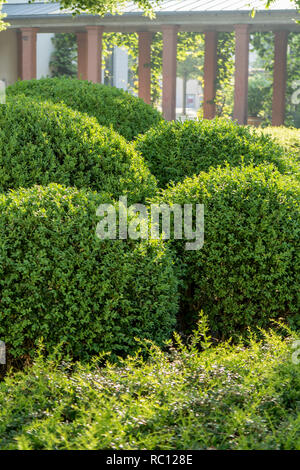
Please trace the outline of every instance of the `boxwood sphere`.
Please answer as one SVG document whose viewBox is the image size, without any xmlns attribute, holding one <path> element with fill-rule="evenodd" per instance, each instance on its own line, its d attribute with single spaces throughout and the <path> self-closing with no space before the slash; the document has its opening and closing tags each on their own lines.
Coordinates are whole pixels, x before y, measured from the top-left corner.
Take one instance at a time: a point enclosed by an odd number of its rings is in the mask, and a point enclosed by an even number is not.
<svg viewBox="0 0 300 470">
<path fill-rule="evenodd" d="M 151 129 L 145 135 L 137 137 L 136 147 L 142 154 L 148 164 L 151 171 L 156 177 L 160 187 L 165 188 L 171 180 L 176 183 L 186 178 L 198 174 L 202 171 L 208 171 L 210 167 L 226 166 L 226 161 L 232 166 L 251 163 L 258 164 L 264 161 L 274 163 L 280 172 L 293 172 L 295 166 L 292 158 L 284 154 L 284 149 L 274 142 L 270 137 L 225 119 L 214 119 L 214 120 L 162 122 Z"/>
<path fill-rule="evenodd" d="M 250 166 L 241 168 L 213 169 L 165 190 L 160 197 L 156 197 L 155 202 L 172 204 L 203 203 L 205 214 L 205 239 L 203 248 L 198 251 L 185 251 L 183 241 L 172 242 L 181 263 L 181 272 L 184 284 L 181 311 L 182 318 L 186 323 L 193 322 L 202 308 L 209 317 L 212 330 L 216 336 L 224 338 L 237 335 L 244 332 L 249 327 L 268 327 L 272 318 L 288 320 L 292 325 L 300 326 L 300 236 L 300 185 L 294 180 L 276 171 L 272 165 L 254 167 Z"/>
<path fill-rule="evenodd" d="M 147 338 L 159 344 L 171 336 L 177 310 L 177 280 L 174 274 L 171 254 L 161 241 L 101 240 L 96 237 L 96 226 L 100 219 L 96 215 L 96 209 L 103 200 L 102 196 L 73 188 L 66 188 L 56 184 L 45 187 L 38 186 L 11 192 L 0 197 L 0 272 L 1 292 L 0 337 L 6 344 L 10 356 L 21 360 L 33 354 L 39 338 L 43 337 L 46 350 L 50 351 L 62 340 L 65 344 L 65 351 L 75 358 L 84 359 L 103 350 L 118 354 L 125 354 L 134 350 L 137 344 L 134 337 Z"/>
<path fill-rule="evenodd" d="M 146 104 L 142 100 L 131 95 L 129 93 L 117 88 L 94 83 L 82 80 L 66 78 L 44 78 L 39 80 L 19 81 L 7 88 L 7 92 L 8 96 L 21 94 L 42 100 L 49 100 L 56 103 L 63 102 L 68 106 L 79 111 L 95 117 L 100 125 L 111 126 L 116 131 L 127 139 L 132 140 L 136 135 L 146 132 L 149 128 L 158 123 L 162 120 L 162 116 L 157 110 Z"/>
<path fill-rule="evenodd" d="M 8 101 L 7 105 L 0 106 L 0 192 L 21 187 L 29 187 L 35 184 L 45 185 L 54 182 L 68 186 L 72 186 L 100 191 L 105 191 L 116 197 L 127 193 L 129 199 L 139 202 L 154 192 L 156 185 L 155 179 L 150 173 L 142 158 L 125 139 L 112 130 L 99 125 L 95 119 L 71 109 L 61 104 L 54 104 L 50 102 L 37 102 L 25 97 L 19 96 Z"/>
</svg>

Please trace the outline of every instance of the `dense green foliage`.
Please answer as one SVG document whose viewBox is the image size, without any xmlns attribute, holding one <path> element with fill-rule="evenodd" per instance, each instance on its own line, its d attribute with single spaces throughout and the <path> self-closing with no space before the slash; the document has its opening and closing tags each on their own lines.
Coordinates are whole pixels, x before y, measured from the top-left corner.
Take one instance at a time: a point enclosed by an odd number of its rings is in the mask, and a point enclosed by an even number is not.
<svg viewBox="0 0 300 470">
<path fill-rule="evenodd" d="M 53 184 L 47 187 L 35 186 L 29 189 L 22 189 L 0 196 L 0 270 L 1 304 L 0 338 L 5 341 L 10 357 L 23 361 L 34 353 L 38 339 L 43 336 L 48 352 L 60 342 L 65 341 L 65 350 L 74 357 L 86 359 L 92 354 L 105 350 L 113 353 L 126 354 L 136 345 L 134 337 L 149 338 L 160 344 L 172 334 L 177 308 L 177 281 L 174 275 L 171 255 L 160 241 L 146 242 L 115 240 L 100 240 L 96 235 L 96 227 L 99 220 L 95 211 L 104 198 L 94 193 L 90 193 Z"/>
<path fill-rule="evenodd" d="M 62 101 L 71 108 L 87 114 L 96 118 L 101 125 L 108 126 L 112 126 L 114 130 L 129 140 L 133 139 L 137 134 L 145 132 L 152 126 L 158 123 L 162 118 L 161 114 L 156 110 L 139 99 L 122 90 L 116 88 L 81 80 L 66 78 L 45 78 L 39 80 L 19 81 L 7 88 L 7 95 L 26 94 L 24 95 L 41 100 L 49 100 L 57 103 Z"/>
<path fill-rule="evenodd" d="M 256 117 L 260 116 L 260 112 L 262 111 L 264 100 L 265 100 L 269 90 L 268 85 L 268 80 L 262 75 L 257 73 L 249 77 L 248 86 L 248 117 Z"/>
<path fill-rule="evenodd" d="M 248 349 L 241 344 L 235 348 L 226 344 L 200 352 L 195 346 L 195 340 L 188 348 L 176 343 L 176 348 L 164 353 L 154 346 L 147 361 L 141 356 L 127 359 L 120 364 L 99 369 L 96 365 L 72 365 L 54 360 L 44 362 L 40 357 L 32 368 L 8 378 L 0 384 L 0 449 L 97 450 L 101 449 L 122 450 L 142 449 L 185 450 L 211 449 L 300 450 L 300 421 L 299 417 L 300 383 L 300 367 L 292 362 L 292 352 L 289 341 L 284 341 L 274 334 L 268 334 L 262 343 L 252 340 Z M 207 348 L 209 341 L 200 337 L 203 346 Z"/>
<path fill-rule="evenodd" d="M 0 191 L 4 192 L 10 189 L 16 189 L 20 187 L 29 187 L 35 184 L 45 185 L 52 182 L 80 188 L 87 188 L 110 193 L 115 197 L 126 194 L 134 201 L 140 202 L 155 190 L 155 180 L 139 155 L 126 140 L 112 130 L 99 125 L 95 119 L 66 107 L 65 105 L 48 102 L 36 102 L 29 98 L 21 96 L 15 98 L 9 97 L 8 105 L 0 107 Z"/>
<path fill-rule="evenodd" d="M 227 161 L 231 166 L 251 163 L 258 164 L 266 161 L 274 163 L 281 172 L 292 171 L 293 163 L 288 157 L 284 156 L 284 150 L 274 143 L 270 137 L 255 132 L 246 127 L 240 126 L 233 122 L 223 119 L 216 119 L 211 121 L 207 120 L 178 122 L 163 122 L 158 126 L 151 129 L 144 135 L 137 138 L 136 148 L 141 152 L 151 171 L 156 177 L 161 187 L 166 187 L 170 181 L 179 182 L 188 176 L 192 176 L 202 171 L 207 171 L 210 167 L 225 166 Z"/>
<path fill-rule="evenodd" d="M 300 236 L 300 187 L 297 181 L 276 171 L 272 165 L 268 166 L 254 167 L 250 165 L 242 168 L 211 169 L 209 173 L 203 173 L 167 189 L 155 198 L 155 202 L 171 204 L 202 203 L 205 209 L 205 241 L 202 250 L 185 251 L 183 241 L 174 241 L 178 259 L 182 262 L 181 272 L 185 287 L 182 300 L 182 321 L 193 320 L 201 308 L 208 315 L 213 333 L 219 337 L 235 336 L 249 327 L 266 327 L 272 318 L 283 318 L 289 321 L 295 326 L 300 326 Z"/>
</svg>

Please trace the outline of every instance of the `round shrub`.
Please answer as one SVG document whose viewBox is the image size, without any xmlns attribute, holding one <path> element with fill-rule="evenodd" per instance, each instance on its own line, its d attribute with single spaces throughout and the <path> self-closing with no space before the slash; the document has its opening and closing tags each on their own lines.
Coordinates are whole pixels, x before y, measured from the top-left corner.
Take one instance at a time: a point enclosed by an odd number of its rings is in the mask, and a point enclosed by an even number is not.
<svg viewBox="0 0 300 470">
<path fill-rule="evenodd" d="M 272 318 L 288 320 L 291 324 L 300 326 L 300 240 L 300 186 L 296 181 L 276 171 L 272 165 L 254 167 L 250 166 L 239 168 L 212 169 L 207 173 L 202 173 L 162 192 L 161 196 L 156 196 L 155 203 L 180 204 L 204 204 L 204 247 L 197 251 L 185 251 L 183 241 L 173 241 L 177 257 L 182 262 L 181 271 L 184 285 L 182 296 L 181 315 L 186 324 L 193 322 L 201 309 L 208 315 L 213 333 L 219 337 L 229 337 L 243 332 L 249 327 L 268 327 Z"/>
<path fill-rule="evenodd" d="M 156 177 L 160 187 L 165 188 L 171 180 L 176 183 L 186 178 L 198 174 L 202 171 L 208 171 L 210 167 L 226 166 L 226 161 L 232 166 L 251 163 L 258 164 L 266 161 L 274 163 L 281 172 L 292 171 L 292 166 L 284 155 L 284 150 L 267 135 L 263 135 L 225 119 L 177 122 L 162 122 L 157 126 L 149 130 L 145 135 L 138 138 L 135 147 L 141 152 L 151 171 Z"/>
<path fill-rule="evenodd" d="M 19 81 L 7 88 L 7 92 L 8 96 L 22 94 L 43 100 L 49 100 L 56 103 L 63 102 L 68 106 L 74 109 L 87 114 L 96 118 L 99 124 L 110 127 L 125 137 L 126 139 L 131 140 L 137 135 L 145 132 L 151 127 L 159 122 L 162 118 L 161 114 L 156 110 L 139 99 L 120 89 L 112 87 L 81 80 L 68 78 L 44 78 L 39 80 Z"/>
<path fill-rule="evenodd" d="M 36 102 L 22 96 L 9 99 L 7 105 L 0 106 L 0 192 L 21 187 L 29 187 L 35 184 L 46 185 L 53 182 L 70 186 L 108 192 L 114 197 L 125 194 L 133 200 L 140 202 L 155 191 L 156 184 L 155 179 L 150 173 L 142 158 L 125 139 L 112 130 L 101 126 L 92 118 L 68 108 L 64 105 L 60 105 L 49 102 Z"/>
<path fill-rule="evenodd" d="M 74 357 L 84 359 L 103 350 L 118 354 L 126 354 L 136 347 L 135 337 L 147 338 L 160 344 L 171 335 L 177 309 L 177 281 L 174 275 L 171 255 L 161 241 L 101 240 L 96 236 L 96 226 L 100 219 L 96 215 L 96 209 L 103 200 L 101 195 L 53 184 L 46 187 L 37 186 L 10 192 L 0 197 L 0 229 L 1 233 L 0 250 L 1 305 L 0 326 L 0 337 L 6 344 L 10 356 L 21 360 L 33 354 L 39 338 L 43 337 L 46 350 L 50 351 L 62 340 L 65 344 L 65 351 Z"/>
</svg>

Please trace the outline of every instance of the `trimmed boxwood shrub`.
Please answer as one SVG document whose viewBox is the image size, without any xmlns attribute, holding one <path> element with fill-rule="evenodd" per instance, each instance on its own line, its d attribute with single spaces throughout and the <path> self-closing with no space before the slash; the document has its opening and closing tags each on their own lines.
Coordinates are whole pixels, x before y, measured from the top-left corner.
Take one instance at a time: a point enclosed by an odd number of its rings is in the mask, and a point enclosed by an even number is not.
<svg viewBox="0 0 300 470">
<path fill-rule="evenodd" d="M 120 89 L 112 87 L 81 80 L 68 78 L 44 78 L 39 80 L 19 81 L 7 88 L 7 92 L 8 96 L 22 94 L 43 100 L 49 100 L 56 103 L 63 101 L 66 105 L 74 109 L 87 114 L 96 118 L 99 124 L 106 126 L 112 126 L 114 130 L 123 135 L 126 139 L 131 140 L 137 135 L 145 132 L 151 127 L 159 122 L 162 118 L 161 114 L 156 110 L 139 99 Z"/>
<path fill-rule="evenodd" d="M 277 144 L 267 135 L 263 135 L 249 128 L 241 126 L 231 121 L 218 118 L 214 120 L 163 122 L 148 131 L 145 135 L 138 138 L 135 146 L 141 152 L 151 171 L 156 177 L 160 187 L 165 188 L 170 181 L 177 183 L 185 178 L 198 174 L 202 171 L 208 171 L 210 167 L 224 167 L 227 161 L 231 166 L 251 163 L 258 164 L 266 161 L 274 163 L 280 172 L 292 172 L 294 168 L 293 163 L 284 153 L 284 149 Z"/>
<path fill-rule="evenodd" d="M 84 359 L 103 350 L 124 355 L 138 346 L 134 337 L 147 338 L 160 344 L 171 335 L 177 309 L 177 281 L 174 275 L 172 258 L 167 248 L 159 241 L 148 242 L 97 239 L 95 231 L 100 218 L 96 216 L 96 209 L 103 200 L 101 195 L 52 184 L 47 187 L 35 186 L 29 189 L 21 189 L 0 196 L 0 291 L 1 295 L 0 320 L 0 337 L 6 344 L 10 357 L 23 360 L 33 354 L 39 338 L 43 337 L 46 350 L 50 351 L 61 341 L 65 342 L 65 351 L 74 357 Z"/>
<path fill-rule="evenodd" d="M 181 271 L 184 284 L 181 310 L 183 323 L 193 322 L 201 309 L 208 315 L 213 332 L 219 337 L 229 337 L 244 331 L 249 327 L 268 327 L 271 318 L 283 318 L 300 327 L 300 186 L 296 181 L 277 172 L 272 165 L 254 167 L 250 166 L 241 168 L 212 169 L 207 173 L 201 173 L 198 177 L 188 178 L 176 186 L 166 189 L 161 195 L 156 197 L 155 202 L 171 204 L 203 203 L 205 212 L 205 240 L 203 248 L 197 251 L 185 251 L 182 241 L 172 241 L 177 252 L 177 258 L 182 262 Z"/>
<path fill-rule="evenodd" d="M 155 179 L 150 173 L 142 158 L 125 139 L 112 130 L 99 125 L 95 119 L 68 108 L 64 105 L 60 105 L 49 102 L 35 102 L 28 98 L 20 96 L 10 100 L 7 104 L 0 107 L 0 192 L 21 187 L 29 187 L 35 184 L 45 185 L 54 182 L 68 186 L 73 186 L 111 193 L 115 197 L 126 194 L 134 201 L 139 202 L 154 192 L 156 185 Z"/>
</svg>

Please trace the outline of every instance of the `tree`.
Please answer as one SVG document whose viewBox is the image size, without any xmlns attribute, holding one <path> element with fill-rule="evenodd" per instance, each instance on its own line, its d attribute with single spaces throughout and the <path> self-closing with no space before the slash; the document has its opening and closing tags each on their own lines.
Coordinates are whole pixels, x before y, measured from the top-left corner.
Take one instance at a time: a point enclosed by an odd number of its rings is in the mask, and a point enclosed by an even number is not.
<svg viewBox="0 0 300 470">
<path fill-rule="evenodd" d="M 50 59 L 51 77 L 57 77 L 62 76 L 75 77 L 77 72 L 76 61 L 77 54 L 76 35 L 72 33 L 56 33 L 52 39 L 55 49 L 52 54 Z"/>
</svg>

